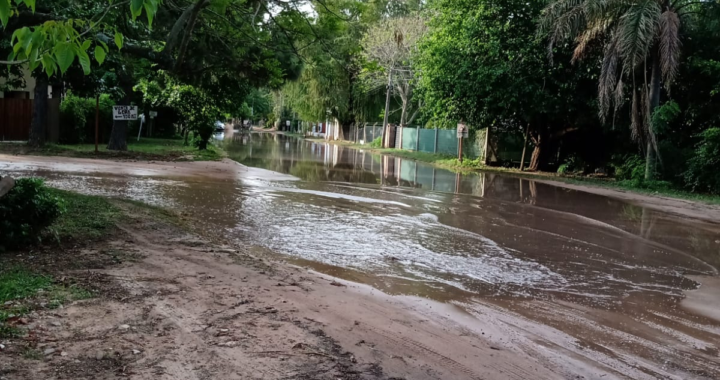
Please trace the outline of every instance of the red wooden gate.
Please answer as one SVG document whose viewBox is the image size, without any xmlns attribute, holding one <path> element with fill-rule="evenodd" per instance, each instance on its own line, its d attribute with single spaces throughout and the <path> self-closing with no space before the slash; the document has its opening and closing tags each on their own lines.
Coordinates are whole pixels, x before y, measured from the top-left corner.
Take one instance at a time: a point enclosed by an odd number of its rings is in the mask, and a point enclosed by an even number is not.
<svg viewBox="0 0 720 380">
<path fill-rule="evenodd" d="M 12 99 L 0 98 L 0 141 L 21 141 L 28 140 L 32 118 L 33 106 L 33 100 L 27 99 Z"/>
</svg>

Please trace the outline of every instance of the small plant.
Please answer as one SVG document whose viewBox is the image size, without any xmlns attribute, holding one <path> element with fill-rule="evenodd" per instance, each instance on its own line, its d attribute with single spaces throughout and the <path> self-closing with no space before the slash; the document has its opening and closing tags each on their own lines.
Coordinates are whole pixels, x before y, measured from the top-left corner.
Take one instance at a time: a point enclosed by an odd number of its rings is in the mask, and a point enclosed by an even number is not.
<svg viewBox="0 0 720 380">
<path fill-rule="evenodd" d="M 644 179 L 645 167 L 645 161 L 640 156 L 634 155 L 628 155 L 626 156 L 614 156 L 612 166 L 614 170 L 614 175 L 617 180 L 626 180 L 641 181 Z"/>
<path fill-rule="evenodd" d="M 378 137 L 372 141 L 370 145 L 373 148 L 381 148 L 382 146 L 382 137 Z"/>
<path fill-rule="evenodd" d="M 39 241 L 42 231 L 53 223 L 65 210 L 63 200 L 53 194 L 50 189 L 45 186 L 42 179 L 32 178 L 22 178 L 17 180 L 14 188 L 4 196 L 0 198 L 0 250 L 14 248 L 33 243 Z"/>
<path fill-rule="evenodd" d="M 573 155 L 564 160 L 566 161 L 558 167 L 557 173 L 561 175 L 574 174 L 585 174 L 587 167 L 586 162 L 577 156 Z"/>
<path fill-rule="evenodd" d="M 720 194 L 720 170 L 717 169 L 720 165 L 720 128 L 710 128 L 700 134 L 701 141 L 698 145 L 693 156 L 688 163 L 688 170 L 684 173 L 685 185 L 695 191 L 699 191 L 714 194 Z"/>
</svg>

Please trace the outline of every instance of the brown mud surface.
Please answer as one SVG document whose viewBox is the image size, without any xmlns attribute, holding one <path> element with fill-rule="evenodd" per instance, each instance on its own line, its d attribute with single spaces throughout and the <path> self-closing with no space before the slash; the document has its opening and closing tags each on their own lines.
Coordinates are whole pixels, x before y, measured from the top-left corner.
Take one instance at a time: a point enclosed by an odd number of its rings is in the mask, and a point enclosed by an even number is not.
<svg viewBox="0 0 720 380">
<path fill-rule="evenodd" d="M 392 298 L 360 285 L 343 282 L 298 267 L 254 257 L 241 249 L 214 245 L 171 225 L 136 215 L 134 222 L 121 226 L 113 240 L 80 249 L 60 253 L 48 251 L 16 255 L 11 260 L 51 272 L 56 276 L 95 290 L 96 298 L 75 302 L 55 310 L 35 311 L 28 316 L 25 338 L 4 340 L 4 350 L 0 355 L 0 375 L 4 379 L 304 379 L 539 379 L 562 378 L 565 374 L 554 372 L 535 360 L 493 344 L 482 335 L 429 310 L 422 300 Z M 128 262 L 112 265 L 105 254 L 111 248 Z M 28 349 L 42 354 L 35 358 L 27 358 Z"/>
</svg>

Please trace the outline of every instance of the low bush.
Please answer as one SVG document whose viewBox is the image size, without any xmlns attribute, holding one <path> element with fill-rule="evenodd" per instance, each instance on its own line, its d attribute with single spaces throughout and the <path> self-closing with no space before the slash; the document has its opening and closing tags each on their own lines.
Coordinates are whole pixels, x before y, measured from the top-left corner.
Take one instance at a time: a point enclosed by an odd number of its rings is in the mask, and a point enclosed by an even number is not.
<svg viewBox="0 0 720 380">
<path fill-rule="evenodd" d="M 701 141 L 697 146 L 693 156 L 688 163 L 688 168 L 684 174 L 685 184 L 693 191 L 715 194 L 720 194 L 720 170 L 717 169 L 720 165 L 720 128 L 710 128 L 700 134 Z"/>
<path fill-rule="evenodd" d="M 373 148 L 382 148 L 382 137 L 378 137 L 370 143 L 370 146 Z"/>
<path fill-rule="evenodd" d="M 96 107 L 96 99 L 92 98 L 84 98 L 68 93 L 60 105 L 60 143 L 73 144 L 88 142 L 94 139 Z M 100 134 L 106 137 L 112 127 L 112 108 L 115 103 L 112 100 L 109 95 L 105 94 L 100 96 L 100 105 L 99 109 L 100 113 Z"/>
<path fill-rule="evenodd" d="M 642 157 L 635 155 L 628 155 L 624 156 L 614 156 L 611 165 L 614 170 L 614 175 L 617 180 L 623 181 L 627 180 L 640 181 L 644 180 L 645 168 L 645 162 Z"/>
<path fill-rule="evenodd" d="M 53 194 L 44 184 L 43 180 L 35 178 L 22 178 L 17 180 L 14 188 L 4 196 L 0 198 L 0 251 L 19 247 L 37 242 L 40 238 L 42 231 L 53 223 L 65 210 L 63 200 Z"/>
<path fill-rule="evenodd" d="M 565 160 L 565 162 L 558 167 L 557 173 L 561 175 L 574 174 L 584 174 L 587 169 L 587 165 L 584 160 L 575 155 L 572 155 Z"/>
</svg>

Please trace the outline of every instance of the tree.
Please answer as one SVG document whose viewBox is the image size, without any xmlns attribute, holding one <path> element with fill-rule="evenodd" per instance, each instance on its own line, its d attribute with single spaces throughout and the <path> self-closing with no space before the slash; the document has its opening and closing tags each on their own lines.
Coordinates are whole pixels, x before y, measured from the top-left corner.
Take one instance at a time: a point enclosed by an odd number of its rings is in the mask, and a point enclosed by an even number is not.
<svg viewBox="0 0 720 380">
<path fill-rule="evenodd" d="M 417 53 L 418 43 L 427 30 L 424 19 L 417 15 L 386 19 L 372 26 L 364 36 L 361 42 L 363 50 L 362 55 L 366 62 L 364 69 L 360 74 L 366 88 L 376 88 L 384 86 L 387 78 L 387 83 L 394 86 L 401 100 L 402 106 L 400 125 L 411 124 L 420 110 L 420 103 L 408 120 L 408 112 L 411 105 L 415 79 L 417 74 L 414 60 Z M 392 89 L 388 87 L 388 92 Z"/>
<path fill-rule="evenodd" d="M 547 62 L 544 43 L 536 34 L 536 22 L 544 5 L 541 1 L 505 0 L 489 2 L 474 0 L 437 0 L 429 3 L 428 32 L 420 45 L 419 68 L 421 72 L 419 89 L 436 124 L 453 129 L 457 121 L 465 120 L 472 130 L 485 128 L 492 129 L 493 133 L 516 134 L 521 135 L 527 128 L 534 145 L 530 170 L 547 169 L 553 149 L 563 137 L 582 128 L 591 129 L 596 124 L 585 115 L 594 113 L 592 102 L 593 92 L 590 85 L 591 69 L 586 67 L 575 72 L 569 63 L 552 66 Z"/>
<path fill-rule="evenodd" d="M 547 6 L 540 21 L 540 31 L 549 37 L 549 54 L 552 59 L 554 45 L 566 40 L 575 40 L 575 48 L 572 61 L 582 60 L 594 45 L 602 46 L 604 53 L 598 87 L 599 113 L 604 121 L 611 109 L 618 110 L 625 100 L 626 82 L 631 86 L 631 128 L 633 137 L 645 150 L 646 156 L 645 179 L 652 179 L 655 173 L 654 166 L 658 149 L 656 134 L 652 124 L 653 114 L 660 106 L 662 83 L 668 93 L 678 72 L 681 52 L 681 27 L 694 21 L 693 14 L 703 8 L 717 5 L 716 1 L 678 0 L 643 0 L 621 1 L 599 0 L 556 0 Z"/>
<path fill-rule="evenodd" d="M 64 72 L 77 60 L 87 74 L 91 69 L 90 54 L 94 55 L 97 62 L 102 63 L 113 45 L 118 49 L 112 51 L 128 59 L 148 61 L 157 69 L 165 69 L 184 82 L 199 88 L 213 100 L 226 103 L 241 102 L 251 86 L 279 86 L 284 78 L 296 77 L 300 67 L 293 45 L 294 36 L 305 30 L 294 3 L 235 0 L 179 0 L 166 7 L 160 8 L 161 0 L 135 0 L 124 2 L 82 0 L 78 1 L 60 0 L 68 6 L 56 14 L 35 13 L 35 0 L 23 0 L 22 12 L 3 5 L 9 0 L 0 0 L 0 17 L 6 25 L 11 17 L 21 20 L 23 12 L 33 15 L 12 34 L 15 53 L 6 61 L 0 61 L 7 64 L 28 64 L 32 70 L 41 67 L 49 77 Z M 115 123 L 108 148 L 121 150 L 126 147 L 125 124 Z M 125 91 L 125 105 L 131 101 L 132 87 L 137 83 L 132 72 L 118 73 L 119 86 Z"/>
</svg>

